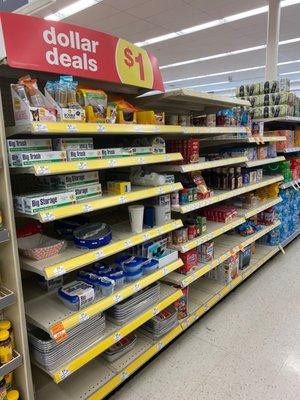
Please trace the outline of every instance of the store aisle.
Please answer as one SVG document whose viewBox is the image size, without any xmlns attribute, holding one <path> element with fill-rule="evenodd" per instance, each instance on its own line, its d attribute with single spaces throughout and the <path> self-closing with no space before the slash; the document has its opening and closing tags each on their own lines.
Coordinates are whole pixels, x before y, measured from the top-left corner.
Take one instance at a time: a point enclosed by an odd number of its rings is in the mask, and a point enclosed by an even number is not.
<svg viewBox="0 0 300 400">
<path fill-rule="evenodd" d="M 162 399 L 179 400 L 185 399 L 194 400 L 299 400 L 300 386 L 300 288 L 299 272 L 300 238 L 288 246 L 286 255 L 278 254 L 193 326 L 158 357 L 111 397 L 111 400 L 158 400 Z"/>
</svg>

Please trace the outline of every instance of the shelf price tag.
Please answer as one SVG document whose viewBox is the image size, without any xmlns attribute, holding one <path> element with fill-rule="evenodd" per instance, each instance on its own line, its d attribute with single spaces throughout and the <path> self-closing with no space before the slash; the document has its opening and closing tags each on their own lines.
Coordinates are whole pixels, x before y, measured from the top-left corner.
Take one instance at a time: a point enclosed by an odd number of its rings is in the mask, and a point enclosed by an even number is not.
<svg viewBox="0 0 300 400">
<path fill-rule="evenodd" d="M 148 234 L 147 232 L 143 234 L 143 240 L 145 240 L 145 241 L 150 239 L 150 237 L 149 232 Z"/>
<path fill-rule="evenodd" d="M 53 275 L 56 277 L 62 275 L 66 273 L 66 270 L 64 266 L 57 266 L 59 267 L 55 267 L 53 271 Z"/>
<path fill-rule="evenodd" d="M 127 248 L 133 246 L 133 244 L 131 240 L 129 239 L 125 240 L 124 241 L 124 248 Z"/>
<path fill-rule="evenodd" d="M 79 170 L 83 170 L 87 169 L 87 163 L 84 161 L 82 161 L 78 163 L 78 168 Z"/>
<path fill-rule="evenodd" d="M 66 368 L 65 368 L 60 371 L 60 375 L 61 381 L 68 377 L 70 373 L 70 371 Z"/>
<path fill-rule="evenodd" d="M 126 202 L 126 196 L 120 196 L 119 199 L 119 204 L 125 204 Z"/>
<path fill-rule="evenodd" d="M 163 267 L 165 268 L 162 268 L 162 272 L 163 276 L 166 276 L 169 272 L 168 268 L 167 267 Z"/>
<path fill-rule="evenodd" d="M 109 159 L 108 162 L 108 166 L 112 168 L 117 166 L 117 161 L 113 159 Z"/>
<path fill-rule="evenodd" d="M 105 254 L 103 250 L 97 250 L 95 253 L 96 260 L 97 259 L 99 259 L 104 257 L 105 255 Z"/>
<path fill-rule="evenodd" d="M 36 171 L 37 175 L 46 175 L 50 174 L 50 169 L 48 167 L 44 166 L 37 166 Z"/>
<path fill-rule="evenodd" d="M 84 312 L 81 312 L 79 315 L 79 319 L 80 323 L 81 323 L 88 320 L 90 318 L 88 314 Z"/>
<path fill-rule="evenodd" d="M 164 345 L 161 341 L 157 343 L 156 346 L 157 350 L 160 351 L 164 346 Z"/>
<path fill-rule="evenodd" d="M 48 128 L 46 124 L 38 123 L 36 124 L 35 124 L 34 128 L 35 132 L 48 132 Z"/>
<path fill-rule="evenodd" d="M 137 292 L 141 290 L 142 288 L 140 283 L 138 282 L 136 283 L 135 283 L 133 288 L 135 293 L 136 292 Z"/>
<path fill-rule="evenodd" d="M 97 132 L 101 133 L 106 131 L 106 126 L 99 124 L 97 126 Z"/>
<path fill-rule="evenodd" d="M 83 212 L 86 213 L 93 211 L 93 207 L 89 204 L 85 204 L 83 207 Z"/>
<path fill-rule="evenodd" d="M 129 375 L 129 373 L 125 370 L 121 372 L 121 381 L 123 382 L 128 379 Z"/>
<path fill-rule="evenodd" d="M 121 294 L 118 293 L 114 295 L 113 298 L 113 299 L 115 303 L 120 303 L 118 302 L 122 301 L 122 297 Z"/>
<path fill-rule="evenodd" d="M 54 220 L 55 218 L 54 214 L 49 212 L 46 212 L 41 214 L 41 218 L 43 222 L 48 222 Z"/>
<path fill-rule="evenodd" d="M 56 342 L 56 343 L 60 343 L 67 339 L 68 337 L 68 335 L 62 323 L 63 322 L 59 322 L 55 324 L 50 328 L 50 332 L 53 338 Z"/>
<path fill-rule="evenodd" d="M 153 316 L 157 316 L 155 315 L 159 314 L 160 311 L 159 310 L 157 307 L 154 307 L 152 311 L 153 311 Z"/>
<path fill-rule="evenodd" d="M 67 131 L 73 133 L 78 132 L 78 129 L 76 125 L 72 124 L 67 124 L 66 129 L 67 127 Z"/>
<path fill-rule="evenodd" d="M 122 334 L 119 332 L 117 332 L 113 334 L 114 341 L 117 342 L 122 339 Z"/>
<path fill-rule="evenodd" d="M 139 157 L 138 162 L 140 164 L 145 164 L 146 162 L 145 158 L 143 157 Z"/>
</svg>

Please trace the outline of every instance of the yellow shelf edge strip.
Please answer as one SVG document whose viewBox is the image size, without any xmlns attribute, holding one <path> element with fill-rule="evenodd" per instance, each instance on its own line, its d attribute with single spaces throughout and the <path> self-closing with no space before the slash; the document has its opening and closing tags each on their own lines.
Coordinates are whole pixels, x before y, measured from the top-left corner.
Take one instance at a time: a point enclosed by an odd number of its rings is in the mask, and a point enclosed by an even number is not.
<svg viewBox="0 0 300 400">
<path fill-rule="evenodd" d="M 118 241 L 88 252 L 81 255 L 65 261 L 45 267 L 44 274 L 47 279 L 51 279 L 92 263 L 100 260 L 117 253 L 144 242 L 181 227 L 183 226 L 182 220 L 178 219 L 159 227 L 155 227 L 140 234 L 136 234 L 125 239 Z"/>
<path fill-rule="evenodd" d="M 167 345 L 182 333 L 182 328 L 180 324 L 179 324 L 158 341 L 154 343 L 151 347 L 133 361 L 119 373 L 115 376 L 98 390 L 91 395 L 88 399 L 91 400 L 101 400 L 116 388 L 123 382 L 127 379 L 136 371 L 152 358 Z"/>
<path fill-rule="evenodd" d="M 211 308 L 230 292 L 248 277 L 259 268 L 270 258 L 280 250 L 278 248 L 274 249 L 270 248 L 270 252 L 261 259 L 252 265 L 251 265 L 243 272 L 239 276 L 229 283 L 207 301 L 198 308 L 192 315 L 188 316 L 185 320 L 181 322 L 182 329 L 185 330 L 192 324 L 196 321 Z"/>
<path fill-rule="evenodd" d="M 226 192 L 222 194 L 217 195 L 204 200 L 197 201 L 186 205 L 181 206 L 177 208 L 172 207 L 172 211 L 182 213 L 187 213 L 204 207 L 234 197 L 257 189 L 283 180 L 283 176 L 277 176 L 251 185 L 245 186 L 241 188 Z"/>
<path fill-rule="evenodd" d="M 17 172 L 22 173 L 23 171 L 32 173 L 38 176 L 45 176 L 53 174 L 67 173 L 99 170 L 122 167 L 160 163 L 182 160 L 182 155 L 179 153 L 168 153 L 166 154 L 136 156 L 132 156 L 116 158 L 111 158 L 95 160 L 69 161 L 65 162 L 49 163 L 35 165 L 31 167 L 22 169 L 18 167 Z M 13 168 L 11 172 L 14 172 Z"/>
<path fill-rule="evenodd" d="M 170 246 L 170 247 L 175 249 L 183 253 L 184 253 L 200 245 L 201 244 L 206 242 L 221 235 L 226 232 L 240 225 L 244 222 L 245 222 L 245 218 L 244 217 L 240 217 L 231 223 L 217 229 L 212 232 L 200 236 L 182 245 L 176 246 Z"/>
<path fill-rule="evenodd" d="M 247 219 L 269 208 L 281 202 L 282 200 L 282 198 L 280 197 L 278 197 L 256 208 L 245 213 L 245 218 Z"/>
<path fill-rule="evenodd" d="M 153 273 L 145 276 L 130 285 L 115 292 L 111 295 L 102 299 L 95 303 L 58 322 L 65 331 L 69 330 L 97 314 L 104 311 L 127 298 L 137 292 L 153 283 L 157 281 L 169 273 L 177 269 L 183 265 L 182 259 L 179 259 L 172 263 L 171 263 L 165 267 L 159 269 Z M 53 332 L 57 332 L 56 324 L 50 327 L 50 333 L 53 338 Z"/>
<path fill-rule="evenodd" d="M 53 221 L 58 219 L 70 217 L 76 215 L 83 214 L 119 205 L 125 204 L 144 199 L 161 195 L 182 189 L 182 183 L 175 183 L 173 184 L 169 184 L 156 187 L 147 187 L 122 195 L 118 195 L 104 196 L 94 200 L 86 201 L 52 209 L 45 210 L 34 215 L 19 213 L 18 214 L 23 217 L 38 219 L 42 223 Z"/>
<path fill-rule="evenodd" d="M 206 264 L 201 268 L 197 270 L 193 273 L 187 276 L 182 280 L 180 284 L 182 288 L 186 287 L 204 275 L 211 270 L 215 268 L 230 257 L 243 249 L 274 229 L 280 225 L 280 221 L 275 221 L 275 223 L 271 225 L 267 226 L 260 231 L 252 235 L 247 239 L 236 245 L 232 248 L 220 256 L 214 259 L 210 262 Z M 165 281 L 168 281 L 168 278 L 166 277 Z"/>
<path fill-rule="evenodd" d="M 181 166 L 180 169 L 182 173 L 186 173 L 188 172 L 202 170 L 206 169 L 213 168 L 230 165 L 242 163 L 246 163 L 248 158 L 244 157 L 232 157 L 234 158 L 227 159 L 223 159 L 211 161 L 205 161 L 197 163 L 186 164 Z"/>
<path fill-rule="evenodd" d="M 174 302 L 183 295 L 180 289 L 175 292 L 152 307 L 127 324 L 122 326 L 100 342 L 77 357 L 53 373 L 52 377 L 55 383 L 59 383 L 93 359 L 102 353 L 111 346 L 127 335 L 135 330 L 147 321 Z"/>
</svg>

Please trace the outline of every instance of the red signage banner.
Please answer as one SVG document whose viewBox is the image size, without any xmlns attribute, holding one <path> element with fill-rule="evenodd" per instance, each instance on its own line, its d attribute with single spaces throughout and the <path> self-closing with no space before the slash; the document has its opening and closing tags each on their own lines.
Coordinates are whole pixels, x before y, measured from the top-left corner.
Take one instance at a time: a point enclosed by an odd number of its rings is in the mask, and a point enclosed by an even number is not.
<svg viewBox="0 0 300 400">
<path fill-rule="evenodd" d="M 164 91 L 161 74 L 156 58 L 145 50 L 123 39 L 104 33 L 74 25 L 46 20 L 39 18 L 10 13 L 0 13 L 0 18 L 2 31 L 1 56 L 7 58 L 8 65 L 15 68 L 43 71 L 60 74 L 71 75 L 103 81 L 129 85 L 154 90 Z"/>
</svg>

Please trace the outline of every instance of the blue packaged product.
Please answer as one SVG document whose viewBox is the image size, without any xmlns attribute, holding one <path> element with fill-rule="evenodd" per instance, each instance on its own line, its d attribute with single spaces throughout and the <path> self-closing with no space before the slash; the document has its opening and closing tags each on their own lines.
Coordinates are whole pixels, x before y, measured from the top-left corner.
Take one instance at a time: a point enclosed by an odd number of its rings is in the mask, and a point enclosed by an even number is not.
<svg viewBox="0 0 300 400">
<path fill-rule="evenodd" d="M 82 216 L 76 216 L 78 217 L 65 218 L 67 219 L 54 221 L 54 229 L 58 235 L 62 237 L 67 240 L 73 240 L 73 231 L 77 228 L 86 224 L 89 222 L 89 218 Z"/>
<path fill-rule="evenodd" d="M 143 264 L 143 274 L 146 275 L 156 270 L 159 266 L 159 262 L 157 260 L 153 259 L 146 259 Z"/>
<path fill-rule="evenodd" d="M 112 294 L 114 290 L 115 285 L 115 281 L 107 277 L 100 277 L 100 282 L 102 293 L 103 296 L 107 296 Z"/>
<path fill-rule="evenodd" d="M 79 271 L 77 275 L 78 280 L 80 280 L 90 285 L 94 288 L 95 292 L 95 296 L 97 296 L 101 295 L 102 290 L 101 289 L 101 277 L 97 276 L 98 275 L 89 272 L 83 271 Z"/>
<path fill-rule="evenodd" d="M 141 268 L 140 270 L 133 272 L 125 271 L 125 276 L 127 281 L 133 281 L 138 279 L 142 277 L 143 275 L 143 271 Z"/>
<path fill-rule="evenodd" d="M 125 273 L 122 271 L 116 270 L 107 275 L 110 279 L 114 280 L 116 289 L 117 288 L 119 288 L 123 286 L 125 281 Z"/>
<path fill-rule="evenodd" d="M 94 301 L 95 297 L 95 292 L 93 286 L 82 281 L 74 281 L 59 288 L 58 293 L 58 297 L 62 300 L 66 307 L 67 307 L 74 311 L 77 311 L 90 304 Z"/>
<path fill-rule="evenodd" d="M 94 249 L 109 244 L 112 239 L 112 232 L 110 227 L 105 223 L 91 223 L 81 226 L 83 227 L 76 228 L 73 232 L 74 240 L 74 244 L 78 247 L 84 249 Z"/>
</svg>

